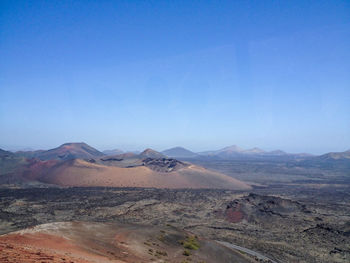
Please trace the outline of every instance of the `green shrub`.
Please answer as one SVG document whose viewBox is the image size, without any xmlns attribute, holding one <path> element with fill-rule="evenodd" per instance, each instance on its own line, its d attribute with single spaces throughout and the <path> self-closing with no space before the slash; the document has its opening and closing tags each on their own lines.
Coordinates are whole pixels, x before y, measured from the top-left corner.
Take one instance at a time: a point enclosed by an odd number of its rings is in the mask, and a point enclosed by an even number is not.
<svg viewBox="0 0 350 263">
<path fill-rule="evenodd" d="M 198 250 L 200 246 L 196 237 L 197 236 L 188 236 L 186 240 L 181 242 L 183 243 L 182 244 L 184 248 L 192 250 Z"/>
</svg>

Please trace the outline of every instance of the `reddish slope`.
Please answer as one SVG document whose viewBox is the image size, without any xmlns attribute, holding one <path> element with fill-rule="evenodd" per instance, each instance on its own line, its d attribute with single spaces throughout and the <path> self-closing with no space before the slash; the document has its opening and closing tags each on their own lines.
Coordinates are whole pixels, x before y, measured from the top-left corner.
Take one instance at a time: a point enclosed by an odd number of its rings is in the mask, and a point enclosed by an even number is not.
<svg viewBox="0 0 350 263">
<path fill-rule="evenodd" d="M 108 166 L 92 163 L 82 160 L 69 160 L 54 166 L 48 169 L 36 174 L 39 181 L 64 186 L 100 186 L 123 187 L 144 187 L 167 188 L 223 188 L 241 190 L 245 190 L 250 189 L 250 186 L 243 182 L 230 177 L 223 174 L 207 170 L 201 167 L 190 165 L 171 172 L 161 172 L 155 171 L 145 166 L 141 166 L 128 168 L 124 168 L 113 166 Z"/>
<path fill-rule="evenodd" d="M 56 263 L 60 262 L 89 263 L 111 263 L 126 263 L 167 262 L 171 263 L 186 262 L 214 262 L 218 263 L 231 262 L 245 263 L 253 262 L 240 254 L 224 247 L 215 242 L 198 238 L 199 249 L 190 251 L 190 256 L 183 255 L 184 248 L 180 241 L 186 239 L 191 234 L 171 227 L 144 226 L 103 223 L 77 222 L 68 222 L 64 223 L 53 223 L 36 226 L 36 227 L 0 236 L 0 262 L 12 262 L 31 263 L 35 262 Z"/>
</svg>

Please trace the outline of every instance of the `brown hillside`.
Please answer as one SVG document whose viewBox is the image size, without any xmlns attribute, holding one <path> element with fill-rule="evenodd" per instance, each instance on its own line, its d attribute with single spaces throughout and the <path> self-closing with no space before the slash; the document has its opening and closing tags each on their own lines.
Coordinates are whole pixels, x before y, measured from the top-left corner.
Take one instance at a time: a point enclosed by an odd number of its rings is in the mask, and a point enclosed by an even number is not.
<svg viewBox="0 0 350 263">
<path fill-rule="evenodd" d="M 58 222 L 40 225 L 20 231 L 0 236 L 0 262 L 7 263 L 31 263 L 35 262 L 48 263 L 98 263 L 130 263 L 167 262 L 171 263 L 186 262 L 190 258 L 192 262 L 213 262 L 222 263 L 227 262 L 248 263 L 253 261 L 232 250 L 224 247 L 216 242 L 196 237 L 196 242 L 199 246 L 197 250 L 191 250 L 191 257 L 183 255 L 184 248 L 180 241 L 188 239 L 190 233 L 171 227 L 145 226 L 104 223 L 74 222 Z"/>
<path fill-rule="evenodd" d="M 84 186 L 82 187 L 95 186 L 126 187 L 144 187 L 167 188 L 224 188 L 242 190 L 250 189 L 250 186 L 243 182 L 217 172 L 210 171 L 201 167 L 191 165 L 169 172 L 162 172 L 156 171 L 146 166 L 137 166 L 128 168 L 112 166 L 106 166 L 77 159 L 63 162 L 39 173 L 37 172 L 37 180 L 48 183 L 64 186 Z"/>
</svg>

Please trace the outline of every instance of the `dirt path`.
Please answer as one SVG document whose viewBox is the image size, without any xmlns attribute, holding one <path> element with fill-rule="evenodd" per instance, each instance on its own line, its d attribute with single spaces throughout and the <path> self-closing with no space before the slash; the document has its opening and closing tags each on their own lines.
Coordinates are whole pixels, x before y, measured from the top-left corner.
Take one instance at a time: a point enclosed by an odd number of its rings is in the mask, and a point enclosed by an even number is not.
<svg viewBox="0 0 350 263">
<path fill-rule="evenodd" d="M 218 243 L 224 246 L 232 249 L 241 251 L 257 258 L 261 260 L 262 260 L 273 263 L 279 263 L 275 261 L 255 251 L 239 246 L 232 244 L 228 242 L 222 241 L 215 241 Z"/>
</svg>

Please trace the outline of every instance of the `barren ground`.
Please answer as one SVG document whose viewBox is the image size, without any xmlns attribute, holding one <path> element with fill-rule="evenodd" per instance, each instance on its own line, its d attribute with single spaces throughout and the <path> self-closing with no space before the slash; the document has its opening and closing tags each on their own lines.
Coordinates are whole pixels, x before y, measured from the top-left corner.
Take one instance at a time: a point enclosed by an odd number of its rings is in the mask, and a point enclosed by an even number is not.
<svg viewBox="0 0 350 263">
<path fill-rule="evenodd" d="M 246 192 L 219 190 L 179 190 L 104 188 L 48 188 L 0 189 L 0 232 L 4 234 L 44 223 L 73 221 L 122 223 L 160 227 L 173 227 L 187 231 L 209 240 L 215 240 L 226 241 L 261 253 L 279 262 L 349 262 L 350 256 L 350 191 L 349 187 L 320 186 L 316 188 L 307 186 L 301 187 L 283 186 L 279 185 L 266 188 L 258 188 L 252 191 Z"/>
</svg>

